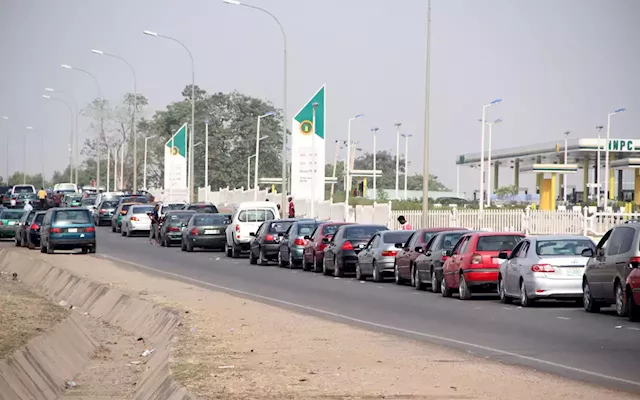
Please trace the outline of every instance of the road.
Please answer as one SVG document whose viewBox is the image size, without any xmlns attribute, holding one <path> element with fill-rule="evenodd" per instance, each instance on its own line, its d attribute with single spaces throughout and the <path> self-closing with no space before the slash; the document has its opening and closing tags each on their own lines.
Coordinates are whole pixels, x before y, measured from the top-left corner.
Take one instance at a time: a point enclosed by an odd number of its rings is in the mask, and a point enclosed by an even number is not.
<svg viewBox="0 0 640 400">
<path fill-rule="evenodd" d="M 304 313 L 351 324 L 373 330 L 443 345 L 500 361 L 530 367 L 568 377 L 623 390 L 640 393 L 640 353 L 637 346 L 640 341 L 640 324 L 634 324 L 615 316 L 612 310 L 597 314 L 587 314 L 582 308 L 567 304 L 549 303 L 530 308 L 499 304 L 496 297 L 486 296 L 466 301 L 442 298 L 439 294 L 418 291 L 408 286 L 400 287 L 391 282 L 379 284 L 346 278 L 340 279 L 302 271 L 252 265 L 245 259 L 229 259 L 221 252 L 182 252 L 179 247 L 164 248 L 149 244 L 147 237 L 127 238 L 110 232 L 110 228 L 99 228 L 98 233 L 98 252 L 95 256 L 126 262 L 132 267 L 164 275 Z"/>
</svg>

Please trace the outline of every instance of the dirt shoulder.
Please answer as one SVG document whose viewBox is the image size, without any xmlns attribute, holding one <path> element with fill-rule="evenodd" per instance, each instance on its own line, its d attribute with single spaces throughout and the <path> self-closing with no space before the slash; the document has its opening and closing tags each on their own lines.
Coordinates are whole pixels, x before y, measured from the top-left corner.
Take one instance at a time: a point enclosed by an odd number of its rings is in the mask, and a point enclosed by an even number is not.
<svg viewBox="0 0 640 400">
<path fill-rule="evenodd" d="M 32 293 L 20 285 L 20 276 L 14 277 L 3 272 L 0 276 L 0 358 L 4 358 L 18 348 L 26 344 L 30 339 L 47 331 L 62 322 L 68 315 L 68 310 L 62 307 L 53 304 L 49 301 Z"/>
<path fill-rule="evenodd" d="M 100 282 L 109 283 L 135 295 L 181 310 L 183 319 L 174 342 L 174 356 L 172 368 L 176 376 L 198 399 L 422 399 L 533 400 L 578 399 L 609 400 L 638 399 L 634 395 L 617 392 L 527 369 L 506 365 L 434 345 L 370 331 L 304 315 L 176 281 L 153 276 L 95 257 L 89 264 L 85 256 L 47 257 L 59 267 Z M 31 252 L 29 256 L 41 258 L 46 256 Z"/>
</svg>

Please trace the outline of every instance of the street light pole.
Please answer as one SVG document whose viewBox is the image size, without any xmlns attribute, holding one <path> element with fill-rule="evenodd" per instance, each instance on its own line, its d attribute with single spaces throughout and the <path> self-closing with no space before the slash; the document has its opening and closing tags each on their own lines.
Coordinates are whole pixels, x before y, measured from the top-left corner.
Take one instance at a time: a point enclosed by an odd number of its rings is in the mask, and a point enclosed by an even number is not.
<svg viewBox="0 0 640 400">
<path fill-rule="evenodd" d="M 601 186 L 601 131 L 603 128 L 603 126 L 596 126 L 598 133 L 597 138 L 598 142 L 597 155 L 595 179 L 596 187 L 596 200 L 598 209 L 601 205 L 600 190 Z"/>
<path fill-rule="evenodd" d="M 209 121 L 207 118 L 205 121 L 205 166 L 204 177 L 205 183 L 204 181 L 205 193 L 205 201 L 208 201 L 209 185 L 208 170 L 209 172 L 208 161 L 209 138 Z"/>
<path fill-rule="evenodd" d="M 27 150 L 27 134 L 24 135 L 23 152 L 23 185 L 27 184 L 26 183 L 26 170 Z M 30 126 L 26 126 L 25 130 L 32 130 L 34 129 Z"/>
<path fill-rule="evenodd" d="M 143 182 L 144 190 L 147 190 L 147 158 L 148 140 L 157 137 L 157 135 L 153 135 L 153 136 L 146 137 L 144 140 L 144 163 Z"/>
<path fill-rule="evenodd" d="M 482 116 L 481 123 L 482 127 L 481 138 L 480 165 L 480 179 L 479 202 L 479 209 L 481 213 L 484 208 L 484 182 L 485 178 L 484 163 L 485 141 L 486 110 L 486 109 L 495 105 L 501 102 L 501 99 L 497 99 L 492 101 L 488 104 L 484 105 L 482 109 Z"/>
<path fill-rule="evenodd" d="M 64 103 L 68 107 L 70 116 L 70 130 L 69 147 L 70 151 L 69 168 L 69 182 L 72 183 L 73 181 L 73 154 L 72 156 L 73 140 L 74 135 L 73 132 L 73 125 L 74 113 L 71 104 L 65 100 L 60 98 L 54 97 L 47 95 L 42 95 L 43 99 L 54 100 Z M 8 145 L 7 147 L 7 161 L 8 159 Z M 76 115 L 76 122 L 77 120 L 77 113 Z M 8 170 L 8 163 L 7 165 L 7 172 Z"/>
<path fill-rule="evenodd" d="M 350 171 L 351 167 L 351 122 L 356 119 L 360 118 L 364 116 L 364 114 L 358 114 L 348 120 L 347 148 L 347 158 L 345 166 L 345 180 L 346 178 L 345 187 L 345 193 L 344 214 L 345 222 L 348 222 L 349 218 L 349 199 L 351 183 Z"/>
<path fill-rule="evenodd" d="M 259 160 L 259 144 L 261 139 L 260 134 L 260 127 L 261 119 L 266 117 L 273 116 L 275 113 L 272 111 L 268 112 L 261 116 L 258 116 L 257 120 L 256 141 L 255 153 L 256 157 L 254 169 L 254 201 L 257 201 L 258 191 L 258 182 Z"/>
<path fill-rule="evenodd" d="M 605 188 L 604 192 L 605 200 L 604 205 L 606 210 L 608 205 L 609 197 L 609 180 L 610 170 L 609 155 L 611 123 L 611 117 L 616 114 L 626 111 L 626 108 L 619 108 L 613 112 L 609 113 L 607 119 L 607 127 L 605 149 L 605 172 L 604 176 L 605 182 Z"/>
<path fill-rule="evenodd" d="M 408 162 L 409 164 L 408 158 L 409 138 L 413 136 L 412 134 L 401 134 L 403 135 L 401 136 L 405 138 L 405 161 L 404 182 L 404 200 L 407 200 L 408 196 L 407 192 L 408 170 Z"/>
<path fill-rule="evenodd" d="M 376 200 L 378 196 L 377 189 L 377 177 L 376 170 L 377 152 L 376 145 L 377 131 L 380 129 L 377 127 L 375 127 L 371 129 L 373 137 L 373 183 L 374 201 Z"/>
<path fill-rule="evenodd" d="M 9 184 L 9 134 L 7 133 L 5 140 L 5 152 L 6 172 L 6 182 L 8 186 Z M 2 121 L 6 121 L 9 119 L 6 115 L 1 117 L 0 122 Z"/>
<path fill-rule="evenodd" d="M 251 159 L 256 157 L 256 154 L 252 154 L 254 155 L 250 155 L 247 159 L 247 190 L 249 190 L 251 189 L 250 180 L 250 169 Z"/>
<path fill-rule="evenodd" d="M 429 167 L 429 144 L 430 104 L 430 70 L 431 48 L 431 0 L 428 0 L 427 9 L 427 38 L 426 61 L 425 94 L 425 112 L 423 160 L 423 188 L 422 211 L 422 224 L 423 228 L 428 228 L 429 195 L 429 184 L 430 180 Z"/>
<path fill-rule="evenodd" d="M 282 210 L 285 210 L 287 206 L 287 130 L 286 126 L 287 124 L 287 38 L 283 27 L 279 20 L 271 13 L 265 9 L 255 6 L 242 3 L 236 0 L 222 0 L 228 4 L 239 5 L 261 11 L 269 15 L 278 25 L 282 33 L 284 46 L 284 61 L 283 92 L 283 105 L 282 142 L 282 191 L 281 204 Z"/>
<path fill-rule="evenodd" d="M 400 129 L 401 123 L 395 123 L 396 131 L 396 158 L 395 181 L 395 199 L 398 200 L 399 198 L 399 159 L 400 133 Z"/>
<path fill-rule="evenodd" d="M 564 161 L 565 169 L 568 164 L 568 137 L 570 133 L 570 131 L 565 131 L 567 132 L 564 132 L 565 137 L 564 144 Z M 567 181 L 568 175 L 565 170 L 565 172 L 563 178 L 563 201 L 566 206 L 567 200 Z"/>
<path fill-rule="evenodd" d="M 492 122 L 485 122 L 489 127 L 489 133 L 488 156 L 488 165 L 486 173 L 487 191 L 487 207 L 491 206 L 492 184 L 491 185 L 492 178 L 491 180 L 492 171 L 491 173 L 492 153 L 492 128 L 494 124 L 498 124 L 503 121 L 501 119 L 497 119 Z"/>
<path fill-rule="evenodd" d="M 106 187 L 106 191 L 109 192 L 110 190 L 110 150 L 107 146 L 106 150 L 107 156 L 107 160 L 106 164 L 107 168 L 106 181 L 107 182 Z"/>
</svg>

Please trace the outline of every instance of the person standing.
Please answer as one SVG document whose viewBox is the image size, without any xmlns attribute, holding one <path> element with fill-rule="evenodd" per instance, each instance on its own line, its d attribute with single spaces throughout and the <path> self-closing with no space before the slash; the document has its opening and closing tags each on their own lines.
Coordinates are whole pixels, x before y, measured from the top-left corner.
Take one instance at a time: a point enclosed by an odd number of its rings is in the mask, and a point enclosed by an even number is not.
<svg viewBox="0 0 640 400">
<path fill-rule="evenodd" d="M 41 188 L 38 193 L 38 198 L 40 202 L 41 208 L 43 210 L 47 209 L 46 208 L 46 203 L 47 193 L 45 189 L 43 188 Z"/>
<path fill-rule="evenodd" d="M 404 216 L 400 215 L 397 220 L 400 224 L 400 230 L 413 230 L 413 228 L 411 224 L 406 220 Z"/>
<path fill-rule="evenodd" d="M 291 218 L 295 218 L 295 208 L 292 197 L 289 197 L 288 200 L 288 217 Z"/>
<path fill-rule="evenodd" d="M 31 202 L 32 201 L 28 200 L 23 209 L 27 212 L 29 212 L 33 210 L 33 205 L 32 207 Z"/>
</svg>

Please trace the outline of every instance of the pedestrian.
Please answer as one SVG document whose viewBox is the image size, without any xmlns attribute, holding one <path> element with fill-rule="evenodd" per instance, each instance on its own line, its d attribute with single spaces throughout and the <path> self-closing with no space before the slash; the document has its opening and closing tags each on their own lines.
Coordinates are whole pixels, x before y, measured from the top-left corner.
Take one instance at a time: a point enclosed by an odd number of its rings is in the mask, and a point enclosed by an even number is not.
<svg viewBox="0 0 640 400">
<path fill-rule="evenodd" d="M 404 216 L 400 215 L 397 220 L 400 224 L 400 230 L 413 230 L 413 228 L 411 224 L 406 220 Z"/>
<path fill-rule="evenodd" d="M 288 217 L 291 218 L 295 218 L 295 208 L 292 197 L 289 197 L 288 200 Z"/>
<path fill-rule="evenodd" d="M 47 193 L 44 188 L 41 188 L 39 192 L 38 193 L 38 198 L 40 202 L 41 205 L 41 209 L 44 210 L 46 209 L 46 203 Z"/>
<path fill-rule="evenodd" d="M 156 239 L 159 220 L 159 212 L 161 205 L 157 203 L 152 212 L 148 214 L 151 220 L 151 226 L 149 238 L 149 244 L 152 244 L 154 239 Z"/>
<path fill-rule="evenodd" d="M 33 210 L 33 205 L 32 207 L 31 202 L 32 201 L 28 200 L 25 205 L 24 208 L 24 210 L 28 212 Z"/>
</svg>

